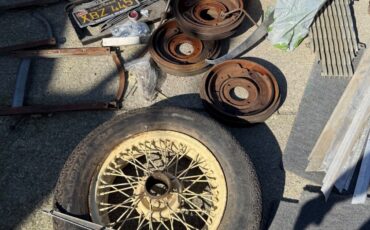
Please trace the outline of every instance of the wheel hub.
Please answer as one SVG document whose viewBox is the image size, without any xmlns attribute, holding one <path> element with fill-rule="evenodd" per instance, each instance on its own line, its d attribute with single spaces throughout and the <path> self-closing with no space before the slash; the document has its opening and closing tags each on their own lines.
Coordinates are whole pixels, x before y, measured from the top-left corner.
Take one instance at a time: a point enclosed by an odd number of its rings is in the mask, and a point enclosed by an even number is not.
<svg viewBox="0 0 370 230">
<path fill-rule="evenodd" d="M 176 211 L 180 208 L 181 200 L 179 193 L 182 189 L 182 185 L 178 179 L 174 176 L 167 172 L 155 171 L 149 176 L 140 183 L 137 187 L 134 194 L 137 194 L 140 198 L 139 202 L 136 208 L 137 211 L 148 219 L 152 218 L 151 219 L 158 222 L 162 219 L 166 220 L 171 218 L 171 212 Z"/>
</svg>

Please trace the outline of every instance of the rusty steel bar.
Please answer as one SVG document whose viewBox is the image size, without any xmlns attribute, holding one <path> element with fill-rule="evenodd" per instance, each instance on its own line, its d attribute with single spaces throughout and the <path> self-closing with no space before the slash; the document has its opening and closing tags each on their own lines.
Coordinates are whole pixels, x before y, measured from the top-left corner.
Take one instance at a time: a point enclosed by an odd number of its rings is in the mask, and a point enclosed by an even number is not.
<svg viewBox="0 0 370 230">
<path fill-rule="evenodd" d="M 70 48 L 56 49 L 34 50 L 30 50 L 14 51 L 10 53 L 10 56 L 24 58 L 30 58 L 34 57 L 43 58 L 60 58 L 70 56 L 101 56 L 110 55 L 112 51 L 111 50 L 110 48 L 96 47 L 88 47 L 84 48 Z"/>
<path fill-rule="evenodd" d="M 60 2 L 60 0 L 34 0 L 32 1 L 22 2 L 16 3 L 12 3 L 8 4 L 0 5 L 0 11 L 10 10 L 19 9 L 36 6 L 42 6 L 46 5 L 53 4 Z"/>
<path fill-rule="evenodd" d="M 29 75 L 29 71 L 31 63 L 31 59 L 29 58 L 25 58 L 21 60 L 21 62 L 17 75 L 16 80 L 16 84 L 14 94 L 13 96 L 12 107 L 23 107 L 24 97 L 26 93 L 26 88 L 27 82 Z M 53 34 L 53 32 L 50 24 L 46 18 L 42 15 L 39 13 L 35 12 L 31 15 L 36 18 L 43 23 L 46 29 L 48 37 L 50 38 L 49 41 L 55 41 Z"/>
<path fill-rule="evenodd" d="M 119 85 L 116 96 L 116 102 L 120 105 L 123 100 L 124 94 L 126 87 L 126 77 L 124 68 L 120 58 L 116 52 L 114 52 L 113 54 L 112 52 L 112 57 L 115 64 L 116 65 L 119 77 Z"/>
<path fill-rule="evenodd" d="M 7 54 L 12 51 L 22 50 L 26 49 L 37 48 L 43 46 L 53 46 L 57 44 L 56 40 L 53 36 L 52 38 L 35 41 L 25 43 L 11 46 L 4 47 L 0 47 L 0 54 Z"/>
<path fill-rule="evenodd" d="M 116 95 L 114 100 L 110 102 L 100 102 L 84 103 L 61 105 L 38 105 L 26 106 L 14 108 L 4 107 L 0 108 L 0 116 L 22 115 L 39 114 L 46 114 L 58 112 L 86 111 L 103 110 L 111 110 L 118 109 L 122 108 L 122 103 L 124 96 L 126 88 L 126 76 L 122 61 L 118 54 L 119 50 L 112 50 L 109 48 L 91 47 L 93 48 L 79 48 L 61 49 L 47 50 L 25 51 L 14 52 L 22 55 L 19 57 L 31 57 L 54 58 L 59 58 L 71 56 L 94 56 L 111 55 L 114 62 L 117 68 L 119 79 L 119 84 Z"/>
<path fill-rule="evenodd" d="M 206 60 L 207 63 L 210 64 L 214 65 L 219 64 L 227 60 L 230 60 L 241 56 L 246 52 L 252 48 L 267 35 L 268 31 L 268 27 L 272 24 L 273 20 L 273 13 L 271 13 L 263 23 L 257 27 L 257 29 L 244 41 L 237 47 L 223 56 L 213 60 Z"/>
<path fill-rule="evenodd" d="M 26 106 L 15 108 L 0 108 L 0 116 L 22 115 L 41 114 L 46 114 L 58 112 L 62 112 L 83 111 L 106 110 L 112 110 L 117 109 L 117 106 L 115 102 L 95 102 L 93 103 L 72 104 L 66 105 L 38 105 Z"/>
</svg>

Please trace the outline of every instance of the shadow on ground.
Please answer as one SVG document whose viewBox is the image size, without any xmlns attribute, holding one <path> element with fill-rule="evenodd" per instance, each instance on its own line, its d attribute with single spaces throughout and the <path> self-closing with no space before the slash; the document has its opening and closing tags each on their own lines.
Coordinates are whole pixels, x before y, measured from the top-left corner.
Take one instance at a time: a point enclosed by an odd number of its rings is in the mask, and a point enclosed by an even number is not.
<svg viewBox="0 0 370 230">
<path fill-rule="evenodd" d="M 317 186 L 307 185 L 304 189 L 304 194 L 302 195 L 304 202 L 300 205 L 298 214 L 295 219 L 293 229 L 297 230 L 306 229 L 313 225 L 318 226 L 323 226 L 324 218 L 326 222 L 332 222 L 341 221 L 347 219 L 355 220 L 360 226 L 358 229 L 370 229 L 370 219 L 368 209 L 368 204 L 351 204 L 357 180 L 357 176 L 359 172 L 359 166 L 357 166 L 348 191 L 341 194 L 334 187 L 327 201 L 321 191 L 321 187 Z M 348 225 L 343 227 L 343 230 L 351 226 Z M 358 227 L 352 226 L 351 228 L 356 229 Z M 329 214 L 331 219 L 329 221 Z M 338 220 L 334 219 L 339 218 Z"/>
<path fill-rule="evenodd" d="M 244 8 L 249 15 L 250 15 L 254 22 L 245 17 L 245 19 L 241 25 L 233 36 L 234 37 L 238 36 L 244 33 L 253 27 L 255 22 L 257 22 L 261 19 L 263 15 L 263 11 L 262 6 L 260 0 L 248 0 L 250 1 L 244 3 Z"/>
<path fill-rule="evenodd" d="M 34 117 L 26 116 L 0 117 L 0 199 L 1 203 L 0 214 L 1 218 L 0 229 L 13 229 L 17 227 L 39 208 L 52 193 L 60 172 L 68 156 L 79 142 L 90 132 L 99 125 L 113 116 L 112 112 L 94 112 L 85 113 L 61 114 Z M 107 73 L 99 79 L 99 83 L 89 90 L 71 90 L 67 92 L 50 91 L 51 80 L 67 81 L 71 79 L 59 79 L 62 77 L 56 74 L 56 60 L 32 60 L 28 84 L 28 91 L 26 95 L 25 105 L 30 104 L 63 104 L 81 101 L 88 101 L 112 99 L 112 95 L 107 93 L 107 89 L 110 82 L 117 80 L 116 72 Z M 47 38 L 44 26 L 37 20 L 32 17 L 32 12 L 37 11 L 50 21 L 55 36 L 60 37 L 64 34 L 66 20 L 63 8 L 65 3 L 46 7 L 41 7 L 31 10 L 2 13 L 0 17 L 1 32 L 8 35 L 1 38 L 0 46 L 7 46 Z M 5 106 L 10 104 L 15 83 L 15 78 L 20 60 L 1 56 L 0 63 L 2 71 L 0 75 L 2 82 L 0 86 L 0 106 Z M 71 88 L 78 87 L 78 82 L 71 81 Z M 37 226 L 41 228 L 47 226 Z"/>
</svg>

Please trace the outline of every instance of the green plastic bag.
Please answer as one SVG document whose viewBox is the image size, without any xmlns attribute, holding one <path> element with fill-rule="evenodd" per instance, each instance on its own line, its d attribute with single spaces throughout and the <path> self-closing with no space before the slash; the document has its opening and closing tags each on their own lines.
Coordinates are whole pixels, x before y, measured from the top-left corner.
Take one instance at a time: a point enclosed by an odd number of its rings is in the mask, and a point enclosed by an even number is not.
<svg viewBox="0 0 370 230">
<path fill-rule="evenodd" d="M 268 38 L 272 43 L 276 47 L 283 50 L 288 51 L 293 51 L 297 47 L 298 47 L 308 34 L 309 33 L 309 29 L 315 17 L 318 12 L 322 7 L 327 0 L 278 0 L 274 12 L 274 21 L 271 26 L 270 24 Z"/>
</svg>

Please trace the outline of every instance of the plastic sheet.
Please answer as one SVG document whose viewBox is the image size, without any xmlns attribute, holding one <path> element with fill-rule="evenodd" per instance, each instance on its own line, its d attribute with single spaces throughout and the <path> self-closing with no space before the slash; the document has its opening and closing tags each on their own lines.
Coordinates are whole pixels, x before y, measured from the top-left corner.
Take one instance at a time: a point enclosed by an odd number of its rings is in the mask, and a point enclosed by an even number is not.
<svg viewBox="0 0 370 230">
<path fill-rule="evenodd" d="M 309 32 L 309 29 L 316 15 L 323 5 L 327 0 L 278 0 L 274 12 L 274 20 L 273 24 L 269 28 L 269 33 L 268 38 L 272 43 L 276 47 L 283 50 L 289 51 L 293 51 L 302 42 Z"/>
<path fill-rule="evenodd" d="M 139 59 L 137 59 L 126 64 L 125 65 L 125 69 L 136 76 L 139 85 L 139 89 L 143 94 L 144 98 L 149 101 L 150 101 L 154 100 L 157 94 L 156 91 L 157 84 L 158 78 L 158 73 L 156 69 L 153 65 L 153 64 L 149 54 Z"/>
<path fill-rule="evenodd" d="M 112 35 L 115 37 L 134 37 L 138 36 L 140 37 L 150 35 L 150 31 L 151 32 L 149 27 L 146 23 L 140 22 L 127 21 L 124 24 L 118 25 L 112 28 Z"/>
</svg>

